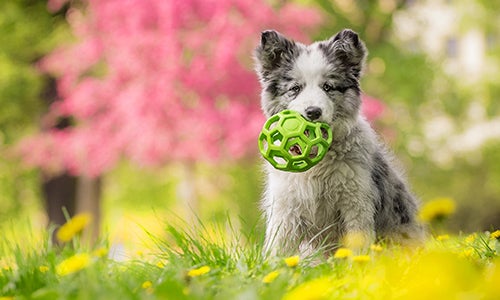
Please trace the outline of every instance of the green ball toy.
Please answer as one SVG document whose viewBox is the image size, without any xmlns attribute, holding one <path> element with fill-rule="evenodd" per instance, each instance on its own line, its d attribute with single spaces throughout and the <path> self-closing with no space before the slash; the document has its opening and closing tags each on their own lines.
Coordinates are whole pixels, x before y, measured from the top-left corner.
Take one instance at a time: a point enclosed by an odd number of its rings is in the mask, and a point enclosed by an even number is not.
<svg viewBox="0 0 500 300">
<path fill-rule="evenodd" d="M 326 123 L 314 122 L 308 121 L 297 112 L 289 110 L 285 110 L 269 118 L 265 123 L 259 136 L 258 143 L 259 149 L 263 157 L 274 167 L 279 170 L 294 172 L 304 172 L 314 166 L 321 161 L 327 152 L 332 142 L 333 137 L 331 129 Z"/>
</svg>

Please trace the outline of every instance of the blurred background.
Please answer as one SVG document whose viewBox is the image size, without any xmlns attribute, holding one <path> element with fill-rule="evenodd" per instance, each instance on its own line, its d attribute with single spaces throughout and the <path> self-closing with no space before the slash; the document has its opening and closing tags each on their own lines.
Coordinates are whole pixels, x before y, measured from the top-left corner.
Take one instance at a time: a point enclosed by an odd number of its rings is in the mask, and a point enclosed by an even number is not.
<svg viewBox="0 0 500 300">
<path fill-rule="evenodd" d="M 488 230 L 500 227 L 500 26 L 500 2 L 484 0 L 295 0 L 49 0 L 10 0 L 0 2 L 0 228 L 17 227 L 24 222 L 35 230 L 62 223 L 77 212 L 90 212 L 94 217 L 91 238 L 95 238 L 99 232 L 110 238 L 112 243 L 128 243 L 144 237 L 144 229 L 160 235 L 166 222 L 174 219 L 226 221 L 228 217 L 242 230 L 262 232 L 258 204 L 263 184 L 256 139 L 264 120 L 259 107 L 259 85 L 253 71 L 252 50 L 259 43 L 261 30 L 273 28 L 303 43 L 329 38 L 343 28 L 351 28 L 359 33 L 370 51 L 362 84 L 365 115 L 393 150 L 405 169 L 415 192 L 424 203 L 443 197 L 453 199 L 457 208 L 444 225 L 449 232 Z"/>
</svg>

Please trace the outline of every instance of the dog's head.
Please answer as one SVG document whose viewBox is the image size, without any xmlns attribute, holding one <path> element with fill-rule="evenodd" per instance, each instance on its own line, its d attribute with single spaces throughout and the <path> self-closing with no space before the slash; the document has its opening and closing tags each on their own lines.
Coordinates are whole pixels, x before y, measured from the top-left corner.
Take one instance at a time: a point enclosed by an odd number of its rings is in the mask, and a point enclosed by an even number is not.
<svg viewBox="0 0 500 300">
<path fill-rule="evenodd" d="M 255 51 L 256 69 L 263 89 L 262 94 L 262 109 L 268 118 L 282 110 L 289 109 L 297 111 L 309 120 L 325 122 L 334 125 L 339 122 L 343 123 L 354 121 L 357 117 L 361 103 L 359 81 L 366 54 L 366 48 L 355 32 L 346 28 L 328 40 L 314 43 L 308 46 L 293 41 L 274 31 L 263 31 L 261 38 L 261 42 Z"/>
</svg>

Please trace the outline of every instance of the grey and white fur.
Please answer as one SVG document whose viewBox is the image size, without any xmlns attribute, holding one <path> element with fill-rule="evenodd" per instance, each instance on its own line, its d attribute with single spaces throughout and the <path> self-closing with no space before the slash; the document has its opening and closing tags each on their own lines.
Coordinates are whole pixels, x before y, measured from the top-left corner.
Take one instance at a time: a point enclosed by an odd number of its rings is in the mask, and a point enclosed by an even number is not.
<svg viewBox="0 0 500 300">
<path fill-rule="evenodd" d="M 309 120 L 329 123 L 333 132 L 333 143 L 322 161 L 306 172 L 294 173 L 276 170 L 268 163 L 266 167 L 267 182 L 261 205 L 266 221 L 265 249 L 271 254 L 283 254 L 300 253 L 305 256 L 321 248 L 332 251 L 344 241 L 346 237 L 362 235 L 364 246 L 381 239 L 406 243 L 423 241 L 424 231 L 416 219 L 418 205 L 400 171 L 395 167 L 391 157 L 369 124 L 360 114 L 360 79 L 367 51 L 364 44 L 355 32 L 346 28 L 328 40 L 306 45 L 291 40 L 272 30 L 262 32 L 261 42 L 255 51 L 256 70 L 262 86 L 261 103 L 264 114 L 269 117 L 285 109 L 295 110 Z"/>
</svg>

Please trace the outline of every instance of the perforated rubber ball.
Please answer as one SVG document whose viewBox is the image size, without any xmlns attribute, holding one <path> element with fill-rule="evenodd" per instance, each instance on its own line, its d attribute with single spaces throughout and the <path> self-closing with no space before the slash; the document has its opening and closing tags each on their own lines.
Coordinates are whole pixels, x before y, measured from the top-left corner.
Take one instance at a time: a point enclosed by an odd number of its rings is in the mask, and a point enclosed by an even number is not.
<svg viewBox="0 0 500 300">
<path fill-rule="evenodd" d="M 322 160 L 331 144 L 332 140 L 332 132 L 330 128 L 327 124 L 319 122 L 311 122 L 302 117 L 297 111 L 285 110 L 269 118 L 265 123 L 259 136 L 258 143 L 259 149 L 262 155 L 271 165 L 280 170 L 294 172 L 302 172 L 308 170 Z"/>
</svg>

